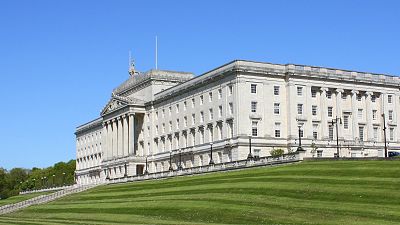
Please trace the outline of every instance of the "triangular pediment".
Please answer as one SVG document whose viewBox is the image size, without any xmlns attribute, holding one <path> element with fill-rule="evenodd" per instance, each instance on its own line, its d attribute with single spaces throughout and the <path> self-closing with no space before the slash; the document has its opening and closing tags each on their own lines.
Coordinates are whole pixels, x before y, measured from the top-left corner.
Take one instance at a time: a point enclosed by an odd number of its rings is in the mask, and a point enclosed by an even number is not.
<svg viewBox="0 0 400 225">
<path fill-rule="evenodd" d="M 103 109 L 101 113 L 102 116 L 106 114 L 110 113 L 124 107 L 128 105 L 135 104 L 144 104 L 144 101 L 142 100 L 130 97 L 125 97 L 116 95 L 113 93 L 112 92 L 112 97 Z"/>
</svg>

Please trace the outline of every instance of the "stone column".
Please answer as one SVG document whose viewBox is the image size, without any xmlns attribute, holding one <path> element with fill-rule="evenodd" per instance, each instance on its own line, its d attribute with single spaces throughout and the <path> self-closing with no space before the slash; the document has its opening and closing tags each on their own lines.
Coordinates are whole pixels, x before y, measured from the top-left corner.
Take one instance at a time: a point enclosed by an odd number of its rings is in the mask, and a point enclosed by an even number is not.
<svg viewBox="0 0 400 225">
<path fill-rule="evenodd" d="M 342 93 L 345 91 L 342 89 L 336 89 L 336 115 L 337 117 L 342 119 L 343 121 L 342 106 L 341 108 L 342 98 Z M 338 124 L 339 136 L 339 140 L 340 139 L 344 139 L 344 133 L 343 126 Z M 340 137 L 341 135 L 343 137 L 341 138 Z"/>
<path fill-rule="evenodd" d="M 128 135 L 128 115 L 123 115 L 123 156 L 128 156 L 128 142 L 129 144 Z"/>
<path fill-rule="evenodd" d="M 352 93 L 351 102 L 353 119 L 352 122 L 352 128 L 353 140 L 357 139 L 355 138 L 359 139 L 358 132 L 358 116 L 357 99 L 357 95 L 359 92 L 355 90 L 352 90 L 351 93 Z"/>
<path fill-rule="evenodd" d="M 112 156 L 112 122 L 110 121 L 105 122 L 107 123 L 107 129 L 108 127 L 107 136 L 107 155 L 108 159 L 112 158 L 113 154 Z"/>
<path fill-rule="evenodd" d="M 117 146 L 118 145 L 117 149 L 118 153 L 118 157 L 122 156 L 123 152 L 123 148 L 122 144 L 123 142 L 122 138 L 123 140 L 122 131 L 123 133 L 122 119 L 120 115 L 117 119 L 118 121 L 118 127 L 117 125 L 118 131 L 118 142 Z"/>
<path fill-rule="evenodd" d="M 320 94 L 321 116 L 321 139 L 328 139 L 327 124 L 327 112 L 326 95 L 326 91 L 329 89 L 327 88 L 323 87 L 319 90 L 321 90 Z"/>
<path fill-rule="evenodd" d="M 117 157 L 118 155 L 117 148 L 118 144 L 117 146 L 117 139 L 118 141 L 117 136 L 118 138 L 117 133 L 117 129 L 118 131 L 117 124 L 118 123 L 117 119 L 113 119 L 113 147 L 112 149 L 113 153 L 113 157 Z"/>
<path fill-rule="evenodd" d="M 128 127 L 129 139 L 129 155 L 136 155 L 135 148 L 134 150 L 135 137 L 134 130 L 135 132 L 134 126 L 135 128 L 134 119 L 134 114 L 129 114 L 129 119 L 128 123 L 129 123 Z"/>
<path fill-rule="evenodd" d="M 107 152 L 108 150 L 107 145 L 108 141 L 107 138 L 107 134 L 108 130 L 107 132 L 108 127 L 107 126 L 107 122 L 103 122 L 102 125 L 103 125 L 102 138 L 102 152 L 101 152 L 103 160 L 106 159 L 107 159 L 108 155 Z"/>
<path fill-rule="evenodd" d="M 373 122 L 372 113 L 371 100 L 371 96 L 374 94 L 371 92 L 366 92 L 365 94 L 366 112 L 367 130 L 367 140 L 370 141 L 374 141 L 373 130 Z"/>
</svg>

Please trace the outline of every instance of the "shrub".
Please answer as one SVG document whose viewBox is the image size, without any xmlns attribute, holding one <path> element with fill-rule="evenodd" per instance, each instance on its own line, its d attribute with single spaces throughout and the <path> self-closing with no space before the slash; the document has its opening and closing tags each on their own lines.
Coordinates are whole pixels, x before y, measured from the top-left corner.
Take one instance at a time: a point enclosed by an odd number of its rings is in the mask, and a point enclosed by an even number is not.
<svg viewBox="0 0 400 225">
<path fill-rule="evenodd" d="M 284 150 L 279 148 L 278 149 L 274 149 L 270 151 L 270 153 L 272 157 L 277 157 L 275 158 L 282 156 L 284 154 Z"/>
</svg>

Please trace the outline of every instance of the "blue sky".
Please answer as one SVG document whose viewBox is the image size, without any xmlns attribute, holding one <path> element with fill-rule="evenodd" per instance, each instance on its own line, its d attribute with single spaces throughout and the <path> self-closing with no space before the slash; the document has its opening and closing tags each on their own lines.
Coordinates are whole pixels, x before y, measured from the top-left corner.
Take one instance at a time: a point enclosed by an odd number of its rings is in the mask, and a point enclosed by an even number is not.
<svg viewBox="0 0 400 225">
<path fill-rule="evenodd" d="M 171 1 L 18 1 L 0 1 L 0 89 L 1 103 L 0 118 L 2 118 L 0 132 L 0 167 L 45 167 L 57 162 L 75 158 L 75 146 L 74 131 L 76 126 L 98 117 L 101 110 L 109 99 L 113 88 L 128 78 L 128 51 L 131 50 L 138 70 L 144 71 L 154 68 L 154 39 L 157 34 L 159 41 L 159 68 L 163 69 L 194 72 L 200 74 L 235 59 L 241 59 L 279 63 L 297 63 L 400 75 L 399 53 L 400 49 L 400 5 L 399 1 L 242 1 Z"/>
</svg>

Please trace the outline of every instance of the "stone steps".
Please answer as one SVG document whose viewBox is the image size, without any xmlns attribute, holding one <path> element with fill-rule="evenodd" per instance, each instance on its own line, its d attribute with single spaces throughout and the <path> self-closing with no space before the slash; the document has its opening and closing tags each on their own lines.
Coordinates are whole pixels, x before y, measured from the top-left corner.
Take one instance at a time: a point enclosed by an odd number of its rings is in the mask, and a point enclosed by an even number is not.
<svg viewBox="0 0 400 225">
<path fill-rule="evenodd" d="M 0 215 L 1 215 L 17 211 L 24 208 L 34 205 L 46 203 L 57 199 L 71 194 L 81 192 L 97 186 L 98 185 L 74 185 L 76 186 L 69 187 L 65 189 L 49 194 L 45 195 L 41 195 L 30 199 L 12 204 L 5 205 L 0 207 Z"/>
</svg>

